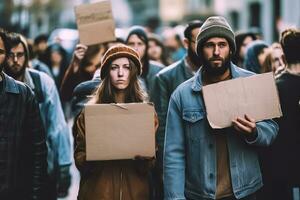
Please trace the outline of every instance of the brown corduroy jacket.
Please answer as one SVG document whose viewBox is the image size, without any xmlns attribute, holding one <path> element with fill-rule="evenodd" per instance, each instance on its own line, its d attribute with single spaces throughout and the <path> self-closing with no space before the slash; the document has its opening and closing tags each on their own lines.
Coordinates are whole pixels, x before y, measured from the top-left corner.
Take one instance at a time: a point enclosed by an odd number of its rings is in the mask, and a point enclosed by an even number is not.
<svg viewBox="0 0 300 200">
<path fill-rule="evenodd" d="M 75 126 L 73 129 L 75 138 L 75 151 L 74 153 L 75 163 L 80 172 L 81 176 L 80 186 L 78 196 L 78 200 L 148 200 L 150 197 L 149 173 L 154 164 L 154 159 L 146 160 L 125 160 L 97 161 L 94 162 L 86 161 L 86 157 L 84 113 L 83 111 L 77 119 Z M 157 127 L 158 120 L 156 116 L 155 122 Z"/>
</svg>

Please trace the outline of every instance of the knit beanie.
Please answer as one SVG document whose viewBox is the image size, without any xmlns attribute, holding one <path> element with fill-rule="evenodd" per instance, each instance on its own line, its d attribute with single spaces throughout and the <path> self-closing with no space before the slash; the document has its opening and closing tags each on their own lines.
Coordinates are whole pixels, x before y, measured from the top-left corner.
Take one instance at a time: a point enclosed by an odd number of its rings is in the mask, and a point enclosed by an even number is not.
<svg viewBox="0 0 300 200">
<path fill-rule="evenodd" d="M 129 59 L 134 62 L 137 67 L 138 73 L 138 75 L 141 75 L 142 71 L 142 67 L 138 53 L 132 48 L 128 46 L 121 44 L 113 46 L 107 50 L 103 57 L 101 61 L 101 65 L 100 70 L 101 68 L 100 75 L 101 79 L 103 80 L 107 75 L 111 62 L 116 59 L 121 57 L 125 57 Z"/>
<path fill-rule="evenodd" d="M 234 54 L 236 49 L 234 32 L 224 17 L 218 16 L 212 16 L 207 19 L 200 28 L 199 32 L 197 36 L 197 40 L 196 51 L 198 55 L 201 55 L 203 45 L 209 38 L 216 37 L 220 37 L 225 38 L 228 42 L 230 46 L 232 53 Z"/>
</svg>

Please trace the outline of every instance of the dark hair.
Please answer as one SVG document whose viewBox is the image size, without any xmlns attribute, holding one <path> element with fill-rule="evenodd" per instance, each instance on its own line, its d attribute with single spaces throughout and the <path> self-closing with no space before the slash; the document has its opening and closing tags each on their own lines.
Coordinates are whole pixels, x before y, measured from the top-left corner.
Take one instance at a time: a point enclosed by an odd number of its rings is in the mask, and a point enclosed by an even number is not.
<svg viewBox="0 0 300 200">
<path fill-rule="evenodd" d="M 129 39 L 132 35 L 136 35 L 138 38 L 144 42 L 146 46 L 144 55 L 141 59 L 140 57 L 141 61 L 143 70 L 142 71 L 142 77 L 146 77 L 147 73 L 148 75 L 149 67 L 149 58 L 147 53 L 148 51 L 148 37 L 145 30 L 142 26 L 134 26 L 130 28 L 128 35 L 125 42 L 127 45 Z"/>
<path fill-rule="evenodd" d="M 240 51 L 244 41 L 247 37 L 251 37 L 253 39 L 251 40 L 256 40 L 257 38 L 255 34 L 251 32 L 236 32 L 235 37 L 236 47 L 236 51 L 232 58 L 232 62 L 235 64 L 243 63 L 243 58 L 240 57 Z"/>
<path fill-rule="evenodd" d="M 24 64 L 27 68 L 29 60 L 30 59 L 28 45 L 26 40 L 25 37 L 20 34 L 16 33 L 10 33 L 8 36 L 9 43 L 8 44 L 8 50 L 7 50 L 8 52 L 12 50 L 11 49 L 15 47 L 20 44 L 22 44 L 23 48 L 24 48 L 25 60 Z"/>
<path fill-rule="evenodd" d="M 292 29 L 288 29 L 282 32 L 280 41 L 283 51 L 285 55 L 285 58 L 288 64 L 291 64 L 300 63 L 300 53 L 299 55 L 300 47 L 300 30 Z"/>
<path fill-rule="evenodd" d="M 160 58 L 162 62 L 163 65 L 167 66 L 171 63 L 168 60 L 167 56 L 166 49 L 163 43 L 159 37 L 159 36 L 155 34 L 151 34 L 148 36 L 148 40 L 150 40 L 147 42 L 153 41 L 153 43 L 154 41 L 156 45 L 161 47 L 162 51 L 161 58 Z"/>
<path fill-rule="evenodd" d="M 8 32 L 5 30 L 1 28 L 0 29 L 0 36 L 2 40 L 4 45 L 5 51 L 7 51 L 9 47 L 8 46 Z"/>
<path fill-rule="evenodd" d="M 203 24 L 203 22 L 199 20 L 194 20 L 190 22 L 189 22 L 186 27 L 184 31 L 184 37 L 190 41 L 192 37 L 192 33 L 193 29 L 198 28 L 200 28 Z"/>
<path fill-rule="evenodd" d="M 38 45 L 37 44 L 43 41 L 47 42 L 48 39 L 48 35 L 46 34 L 41 34 L 37 36 L 34 40 L 34 45 Z"/>
<path fill-rule="evenodd" d="M 81 62 L 80 63 L 80 67 L 81 71 L 83 69 L 89 64 L 90 60 L 91 59 L 96 55 L 97 55 L 100 50 L 101 52 L 101 48 L 105 48 L 101 46 L 103 45 L 96 44 L 98 45 L 95 45 L 89 46 Z M 100 61 L 101 59 L 99 56 L 99 64 L 100 66 Z M 99 65 L 97 68 L 100 67 Z"/>
<path fill-rule="evenodd" d="M 138 78 L 138 72 L 137 68 L 135 64 L 132 60 L 128 58 L 130 66 L 130 74 L 129 79 L 130 79 L 128 87 L 125 90 L 125 103 L 141 102 L 145 101 L 146 97 L 146 95 L 141 88 Z M 107 75 L 101 82 L 97 90 L 95 91 L 94 96 L 94 97 L 88 102 L 93 104 L 110 103 L 116 103 L 115 96 L 116 89 L 112 86 L 109 74 L 108 72 Z"/>
</svg>

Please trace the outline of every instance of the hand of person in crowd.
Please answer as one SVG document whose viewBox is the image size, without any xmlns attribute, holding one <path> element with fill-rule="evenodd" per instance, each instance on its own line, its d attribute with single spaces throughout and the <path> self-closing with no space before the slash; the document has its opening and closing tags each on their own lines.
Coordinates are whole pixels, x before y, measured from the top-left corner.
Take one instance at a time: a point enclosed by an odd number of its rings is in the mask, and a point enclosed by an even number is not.
<svg viewBox="0 0 300 200">
<path fill-rule="evenodd" d="M 243 135 L 250 141 L 251 141 L 255 140 L 257 136 L 257 132 L 255 119 L 254 119 L 250 117 L 246 114 L 245 114 L 244 118 L 240 117 L 235 118 L 237 119 L 232 120 L 233 126 L 237 131 Z"/>
<path fill-rule="evenodd" d="M 85 55 L 86 52 L 88 48 L 86 45 L 82 44 L 77 44 L 75 48 L 73 59 L 73 62 L 77 64 L 74 66 L 77 66 L 73 68 L 73 72 L 77 72 L 79 68 L 79 64 Z"/>
</svg>

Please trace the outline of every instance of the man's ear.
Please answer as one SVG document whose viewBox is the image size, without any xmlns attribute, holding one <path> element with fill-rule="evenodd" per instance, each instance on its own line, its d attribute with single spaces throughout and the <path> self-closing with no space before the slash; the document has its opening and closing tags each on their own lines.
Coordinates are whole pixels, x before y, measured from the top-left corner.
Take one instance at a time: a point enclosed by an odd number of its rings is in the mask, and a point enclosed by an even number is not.
<svg viewBox="0 0 300 200">
<path fill-rule="evenodd" d="M 189 40 L 186 38 L 184 38 L 183 41 L 183 45 L 185 49 L 188 49 L 189 44 Z"/>
</svg>

